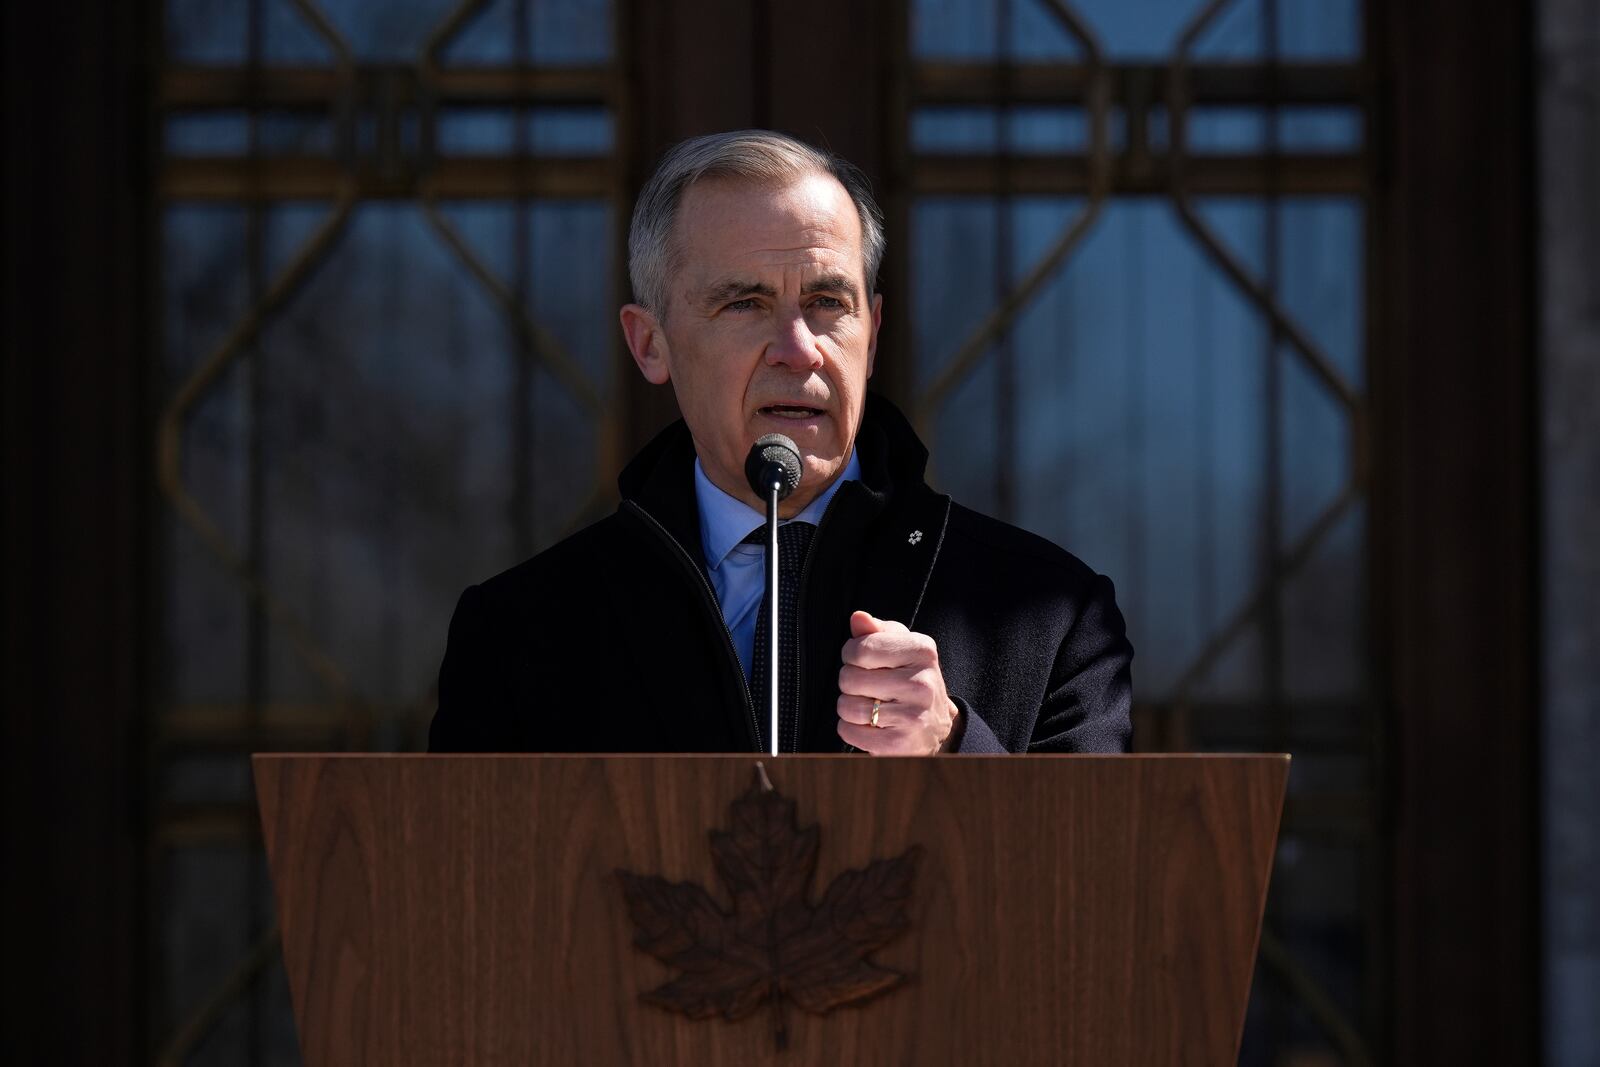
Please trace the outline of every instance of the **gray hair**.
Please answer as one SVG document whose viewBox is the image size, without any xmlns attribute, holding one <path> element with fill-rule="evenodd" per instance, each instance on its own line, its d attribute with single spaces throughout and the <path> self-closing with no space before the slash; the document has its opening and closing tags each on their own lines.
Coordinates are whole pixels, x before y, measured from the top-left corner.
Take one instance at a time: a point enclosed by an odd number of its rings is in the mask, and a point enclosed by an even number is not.
<svg viewBox="0 0 1600 1067">
<path fill-rule="evenodd" d="M 670 149 L 641 191 L 635 205 L 629 233 L 629 273 L 635 301 L 663 316 L 668 304 L 668 281 L 675 268 L 674 226 L 685 190 L 702 178 L 725 177 L 772 185 L 784 184 L 812 174 L 830 175 L 840 182 L 853 200 L 860 221 L 864 274 L 868 295 L 876 290 L 877 276 L 885 246 L 883 217 L 863 173 L 851 163 L 784 134 L 763 130 L 745 130 L 699 136 L 682 142 Z"/>
</svg>

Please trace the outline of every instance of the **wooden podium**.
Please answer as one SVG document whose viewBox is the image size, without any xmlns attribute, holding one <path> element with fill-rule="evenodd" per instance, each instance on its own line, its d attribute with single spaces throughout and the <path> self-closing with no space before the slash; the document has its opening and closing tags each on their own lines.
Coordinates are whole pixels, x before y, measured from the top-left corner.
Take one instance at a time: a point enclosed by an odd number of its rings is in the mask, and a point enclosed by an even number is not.
<svg viewBox="0 0 1600 1067">
<path fill-rule="evenodd" d="M 1288 756 L 1031 756 L 904 759 L 754 754 L 689 756 L 484 756 L 256 755 L 253 762 L 292 998 L 307 1065 L 564 1064 L 943 1064 L 1222 1065 L 1236 1060 L 1288 770 Z"/>
</svg>

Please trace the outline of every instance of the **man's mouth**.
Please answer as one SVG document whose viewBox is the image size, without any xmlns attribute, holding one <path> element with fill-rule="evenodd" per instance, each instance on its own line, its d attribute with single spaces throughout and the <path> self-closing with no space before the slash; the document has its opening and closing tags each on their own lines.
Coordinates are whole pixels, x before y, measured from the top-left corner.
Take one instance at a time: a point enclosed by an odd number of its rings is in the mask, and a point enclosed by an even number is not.
<svg viewBox="0 0 1600 1067">
<path fill-rule="evenodd" d="M 822 409 L 804 406 L 782 405 L 769 405 L 759 409 L 760 413 L 774 418 L 801 420 L 819 417 L 825 413 Z"/>
</svg>

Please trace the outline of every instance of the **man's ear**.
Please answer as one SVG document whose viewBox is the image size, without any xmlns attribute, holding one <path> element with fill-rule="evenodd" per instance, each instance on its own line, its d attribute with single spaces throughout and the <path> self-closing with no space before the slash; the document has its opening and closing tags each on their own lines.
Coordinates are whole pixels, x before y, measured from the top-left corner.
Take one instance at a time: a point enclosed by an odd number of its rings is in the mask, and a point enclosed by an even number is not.
<svg viewBox="0 0 1600 1067">
<path fill-rule="evenodd" d="M 871 377 L 874 371 L 879 332 L 882 324 L 882 293 L 874 293 L 871 300 L 871 331 L 868 351 L 867 378 Z"/>
<path fill-rule="evenodd" d="M 643 306 L 630 303 L 620 308 L 620 321 L 630 353 L 643 376 L 652 384 L 659 385 L 667 383 L 670 379 L 669 352 L 665 335 L 655 315 Z"/>
</svg>

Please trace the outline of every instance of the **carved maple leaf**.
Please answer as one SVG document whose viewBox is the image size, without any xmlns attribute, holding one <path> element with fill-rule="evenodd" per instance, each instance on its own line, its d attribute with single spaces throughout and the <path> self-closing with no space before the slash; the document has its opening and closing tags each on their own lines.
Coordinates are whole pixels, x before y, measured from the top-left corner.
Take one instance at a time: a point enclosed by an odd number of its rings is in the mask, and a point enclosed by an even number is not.
<svg viewBox="0 0 1600 1067">
<path fill-rule="evenodd" d="M 779 1048 L 787 1044 L 781 1004 L 788 998 L 807 1011 L 819 1014 L 878 995 L 903 981 L 903 975 L 870 962 L 866 956 L 908 928 L 906 908 L 920 848 L 837 875 L 814 907 L 807 899 L 818 855 L 818 826 L 797 828 L 795 803 L 771 788 L 759 765 L 752 786 L 729 806 L 729 830 L 709 833 L 714 866 L 730 897 L 732 910 L 724 910 L 701 885 L 617 871 L 636 930 L 634 945 L 683 973 L 641 997 L 646 1001 L 700 1020 L 719 1014 L 730 1020 L 743 1019 L 771 997 Z"/>
</svg>

